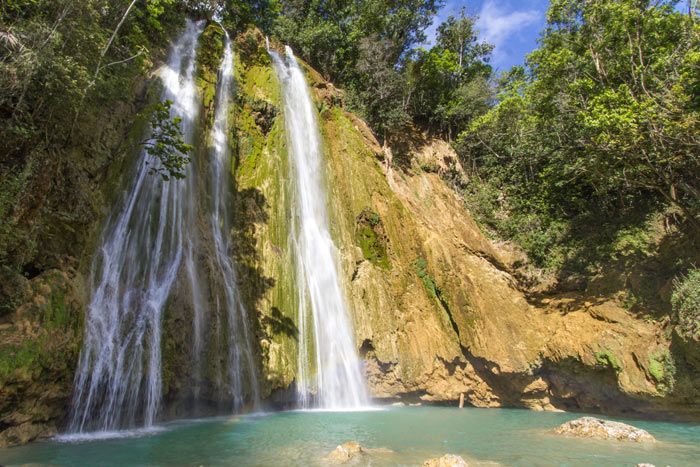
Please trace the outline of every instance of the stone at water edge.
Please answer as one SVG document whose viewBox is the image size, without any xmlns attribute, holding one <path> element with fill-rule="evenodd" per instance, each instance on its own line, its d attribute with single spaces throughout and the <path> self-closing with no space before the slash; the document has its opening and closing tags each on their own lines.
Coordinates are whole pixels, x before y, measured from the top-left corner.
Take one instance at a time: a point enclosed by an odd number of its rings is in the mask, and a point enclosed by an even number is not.
<svg viewBox="0 0 700 467">
<path fill-rule="evenodd" d="M 451 454 L 447 454 L 439 458 L 436 458 L 427 460 L 423 463 L 423 467 L 468 467 L 468 463 L 460 456 Z"/>
<path fill-rule="evenodd" d="M 339 464 L 347 463 L 354 460 L 360 456 L 376 454 L 393 454 L 392 450 L 385 448 L 365 448 L 355 441 L 348 441 L 338 446 L 326 456 L 323 460 L 330 463 Z"/>
<path fill-rule="evenodd" d="M 363 453 L 363 449 L 361 445 L 354 441 L 349 441 L 338 446 L 325 457 L 324 460 L 335 463 L 345 463 L 349 461 L 353 458 Z"/>
<path fill-rule="evenodd" d="M 2 438 L 0 438 L 0 448 L 2 448 L 18 444 L 25 444 L 40 438 L 47 438 L 55 434 L 56 432 L 55 426 L 51 424 L 34 424 L 30 422 L 27 422 L 20 425 L 14 426 L 7 429 L 2 433 Z"/>
<path fill-rule="evenodd" d="M 556 428 L 555 433 L 561 435 L 608 440 L 615 440 L 641 442 L 656 442 L 655 438 L 646 431 L 623 423 L 603 420 L 592 417 L 584 417 L 567 422 Z"/>
</svg>

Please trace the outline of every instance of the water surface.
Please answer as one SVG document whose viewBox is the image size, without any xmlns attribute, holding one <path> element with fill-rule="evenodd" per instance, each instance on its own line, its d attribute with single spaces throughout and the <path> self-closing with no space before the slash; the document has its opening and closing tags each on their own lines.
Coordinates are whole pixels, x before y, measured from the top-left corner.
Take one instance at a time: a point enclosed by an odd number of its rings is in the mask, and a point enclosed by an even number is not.
<svg viewBox="0 0 700 467">
<path fill-rule="evenodd" d="M 700 424 L 635 421 L 629 422 L 648 431 L 660 441 L 652 445 L 572 439 L 552 435 L 547 432 L 565 421 L 577 418 L 580 414 L 534 412 L 525 410 L 428 407 L 392 407 L 385 410 L 362 412 L 330 412 L 300 411 L 167 423 L 152 431 L 122 432 L 112 439 L 47 441 L 0 451 L 0 464 L 107 465 L 227 465 L 245 466 L 288 465 L 322 465 L 321 459 L 337 445 L 354 439 L 367 447 L 392 449 L 393 453 L 377 454 L 370 458 L 372 466 L 393 465 L 419 465 L 426 459 L 449 453 L 459 454 L 476 464 L 492 461 L 507 465 L 573 466 L 582 465 L 634 465 L 645 462 L 661 466 L 695 466 L 700 458 Z"/>
</svg>

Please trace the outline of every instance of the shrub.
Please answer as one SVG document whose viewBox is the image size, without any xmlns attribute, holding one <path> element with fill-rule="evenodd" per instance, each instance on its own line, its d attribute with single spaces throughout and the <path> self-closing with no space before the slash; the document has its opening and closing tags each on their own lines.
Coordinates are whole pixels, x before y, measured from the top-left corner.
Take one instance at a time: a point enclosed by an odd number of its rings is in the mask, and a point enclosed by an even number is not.
<svg viewBox="0 0 700 467">
<path fill-rule="evenodd" d="M 677 326 L 676 330 L 678 334 L 687 339 L 700 340 L 700 269 L 691 269 L 687 274 L 674 280 L 674 284 L 671 301 Z"/>
</svg>

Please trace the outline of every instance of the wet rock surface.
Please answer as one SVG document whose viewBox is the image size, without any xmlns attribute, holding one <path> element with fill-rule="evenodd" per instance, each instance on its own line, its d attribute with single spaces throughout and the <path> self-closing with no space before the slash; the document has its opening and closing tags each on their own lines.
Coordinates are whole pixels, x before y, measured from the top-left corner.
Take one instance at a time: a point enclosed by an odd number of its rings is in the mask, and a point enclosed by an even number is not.
<svg viewBox="0 0 700 467">
<path fill-rule="evenodd" d="M 646 431 L 624 423 L 617 422 L 598 419 L 593 417 L 583 417 L 563 424 L 556 429 L 555 433 L 561 435 L 583 438 L 589 438 L 606 440 L 629 441 L 643 443 L 652 443 L 656 441 L 654 437 Z"/>
<path fill-rule="evenodd" d="M 349 462 L 355 458 L 364 454 L 365 452 L 361 445 L 354 441 L 350 441 L 338 446 L 324 458 L 327 462 L 340 464 Z"/>
<path fill-rule="evenodd" d="M 423 463 L 423 467 L 468 467 L 469 464 L 460 456 L 451 454 L 447 454 L 439 458 L 436 458 L 427 460 Z"/>
<path fill-rule="evenodd" d="M 337 464 L 355 463 L 365 458 L 377 455 L 382 455 L 393 454 L 392 450 L 385 448 L 368 448 L 361 446 L 357 441 L 348 441 L 338 446 L 323 459 L 326 463 Z"/>
</svg>

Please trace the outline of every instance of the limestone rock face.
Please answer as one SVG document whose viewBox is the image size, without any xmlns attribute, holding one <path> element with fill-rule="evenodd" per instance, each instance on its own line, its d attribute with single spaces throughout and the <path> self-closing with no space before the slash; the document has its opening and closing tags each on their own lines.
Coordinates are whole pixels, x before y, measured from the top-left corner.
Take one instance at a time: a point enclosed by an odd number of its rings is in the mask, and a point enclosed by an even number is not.
<svg viewBox="0 0 700 467">
<path fill-rule="evenodd" d="M 598 419 L 593 417 L 583 417 L 563 424 L 556 429 L 555 433 L 562 435 L 576 437 L 609 440 L 641 442 L 656 442 L 655 438 L 646 431 L 623 423 Z"/>
<path fill-rule="evenodd" d="M 636 318 L 612 297 L 587 297 L 581 293 L 561 293 L 536 301 L 525 293 L 512 267 L 519 257 L 484 236 L 459 197 L 440 174 L 448 169 L 462 173 L 450 146 L 430 139 L 419 140 L 402 154 L 385 147 L 378 156 L 378 144 L 361 120 L 339 108 L 331 108 L 321 113 L 320 124 L 326 147 L 333 233 L 340 250 L 358 350 L 366 362 L 367 379 L 374 397 L 390 399 L 406 395 L 428 402 L 457 402 L 463 393 L 467 404 L 482 407 L 518 406 L 541 410 L 586 410 L 645 413 L 673 409 L 676 400 L 660 397 L 665 389 L 653 375 L 669 353 L 671 344 L 661 325 Z M 381 228 L 358 238 L 357 230 L 366 231 L 367 212 Z M 698 410 L 683 401 L 682 410 Z"/>
<path fill-rule="evenodd" d="M 439 458 L 436 458 L 427 460 L 423 463 L 423 467 L 468 467 L 468 463 L 460 456 L 451 454 L 447 454 Z"/>
<path fill-rule="evenodd" d="M 577 290 L 533 297 L 524 285 L 517 267 L 524 257 L 513 248 L 486 238 L 452 185 L 465 184 L 469 178 L 448 142 L 414 133 L 382 146 L 364 121 L 343 108 L 342 95 L 309 66 L 302 63 L 316 103 L 324 151 L 331 233 L 336 244 L 358 351 L 364 360 L 367 382 L 374 397 L 389 400 L 400 399 L 457 403 L 463 393 L 466 404 L 482 407 L 518 406 L 539 410 L 587 410 L 644 414 L 653 412 L 699 418 L 700 410 L 693 392 L 672 391 L 673 368 L 671 339 L 662 323 L 643 320 L 626 310 L 614 294 L 591 296 Z M 237 121 L 239 141 L 235 176 L 240 194 L 236 211 L 246 203 L 258 209 L 249 256 L 236 252 L 238 262 L 260 272 L 261 280 L 242 284 L 250 309 L 258 313 L 263 394 L 291 394 L 296 374 L 296 302 L 289 213 L 293 183 L 289 180 L 282 111 L 275 113 L 268 133 L 250 116 L 252 103 L 265 100 L 271 107 L 282 108 L 278 87 L 261 42 L 257 49 L 238 54 L 239 91 L 245 95 Z M 246 291 L 255 283 L 267 285 L 259 290 Z"/>
</svg>

